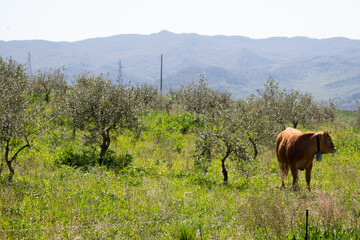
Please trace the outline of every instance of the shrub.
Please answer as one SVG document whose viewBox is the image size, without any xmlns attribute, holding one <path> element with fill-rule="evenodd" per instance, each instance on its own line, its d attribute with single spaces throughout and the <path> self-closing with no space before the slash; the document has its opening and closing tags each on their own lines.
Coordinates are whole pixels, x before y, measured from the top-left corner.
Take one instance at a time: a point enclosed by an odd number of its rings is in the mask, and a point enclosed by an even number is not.
<svg viewBox="0 0 360 240">
<path fill-rule="evenodd" d="M 114 151 L 108 150 L 106 154 L 104 159 L 103 164 L 105 166 L 109 169 L 111 169 L 115 171 L 118 171 L 122 169 L 131 164 L 133 157 L 132 155 L 127 153 L 117 156 Z"/>
<path fill-rule="evenodd" d="M 71 146 L 66 147 L 64 151 L 63 152 L 59 154 L 59 158 L 57 159 L 57 163 L 69 166 L 76 168 L 79 168 L 85 171 L 89 170 L 89 169 L 97 164 L 99 159 L 98 155 L 96 153 L 95 149 L 91 148 L 75 149 L 73 145 L 69 145 Z"/>
<path fill-rule="evenodd" d="M 71 145 L 66 147 L 64 151 L 60 153 L 58 158 L 56 162 L 59 164 L 70 166 L 75 168 L 79 168 L 84 171 L 88 171 L 91 168 L 98 164 L 100 159 L 96 151 L 96 149 L 92 148 L 87 148 L 77 149 L 73 146 L 75 145 Z M 129 165 L 132 161 L 133 157 L 131 154 L 126 153 L 122 155 L 117 156 L 114 151 L 109 150 L 106 154 L 102 165 L 108 168 L 113 170 L 118 171 L 124 168 Z"/>
</svg>

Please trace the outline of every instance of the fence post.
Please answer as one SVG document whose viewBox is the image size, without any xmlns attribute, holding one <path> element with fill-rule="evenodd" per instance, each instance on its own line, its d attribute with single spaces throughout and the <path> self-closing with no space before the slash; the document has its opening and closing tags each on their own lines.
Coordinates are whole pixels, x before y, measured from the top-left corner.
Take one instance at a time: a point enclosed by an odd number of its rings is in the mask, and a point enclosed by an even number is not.
<svg viewBox="0 0 360 240">
<path fill-rule="evenodd" d="M 306 213 L 306 229 L 305 240 L 308 240 L 308 217 L 309 213 L 308 215 L 309 210 L 307 208 Z"/>
</svg>

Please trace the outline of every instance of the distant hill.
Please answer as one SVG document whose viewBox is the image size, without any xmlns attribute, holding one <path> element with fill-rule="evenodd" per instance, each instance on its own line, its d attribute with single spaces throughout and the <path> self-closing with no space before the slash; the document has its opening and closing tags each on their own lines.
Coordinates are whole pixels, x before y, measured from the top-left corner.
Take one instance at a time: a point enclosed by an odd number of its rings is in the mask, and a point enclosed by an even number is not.
<svg viewBox="0 0 360 240">
<path fill-rule="evenodd" d="M 292 88 L 313 94 L 315 98 L 324 100 L 333 99 L 337 102 L 339 108 L 346 109 L 354 109 L 356 100 L 360 98 L 360 40 L 352 40 L 344 38 L 333 38 L 320 40 L 301 37 L 287 38 L 277 37 L 265 39 L 254 39 L 238 36 L 205 36 L 194 34 L 176 34 L 165 31 L 149 35 L 120 35 L 103 38 L 97 38 L 74 42 L 53 42 L 37 40 L 19 41 L 0 41 L 0 55 L 4 58 L 11 56 L 21 63 L 26 63 L 28 52 L 31 52 L 32 69 L 33 73 L 38 69 L 43 70 L 65 66 L 69 80 L 73 75 L 86 71 L 91 71 L 95 73 L 108 72 L 114 80 L 117 76 L 119 59 L 122 64 L 122 73 L 124 81 L 145 82 L 158 85 L 160 70 L 160 54 L 164 55 L 163 78 L 164 84 L 163 88 L 176 87 L 198 78 L 199 73 L 205 74 L 212 88 L 230 91 L 235 98 L 243 98 L 261 88 L 268 77 L 271 76 L 280 83 L 281 88 Z"/>
</svg>

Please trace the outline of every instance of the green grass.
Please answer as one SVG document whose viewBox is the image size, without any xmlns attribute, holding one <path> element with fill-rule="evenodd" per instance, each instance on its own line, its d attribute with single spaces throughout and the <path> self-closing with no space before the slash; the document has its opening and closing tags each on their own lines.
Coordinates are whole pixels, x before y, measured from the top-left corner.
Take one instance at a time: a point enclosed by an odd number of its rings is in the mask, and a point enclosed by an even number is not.
<svg viewBox="0 0 360 240">
<path fill-rule="evenodd" d="M 343 110 L 337 109 L 336 112 L 338 122 L 347 124 L 348 125 L 354 126 L 356 125 L 357 111 Z"/>
<path fill-rule="evenodd" d="M 312 177 L 312 192 L 307 192 L 304 171 L 300 175 L 300 189 L 297 193 L 291 190 L 292 175 L 286 181 L 288 188 L 282 191 L 279 187 L 281 182 L 274 150 L 263 148 L 257 160 L 242 167 L 229 161 L 227 165 L 229 172 L 229 185 L 223 186 L 222 179 L 220 156 L 215 160 L 207 173 L 195 169 L 192 157 L 196 138 L 193 118 L 189 115 L 168 115 L 162 112 L 154 112 L 145 118 L 143 131 L 139 136 L 128 131 L 118 135 L 110 147 L 117 155 L 131 154 L 133 158 L 130 165 L 118 171 L 96 165 L 86 170 L 57 164 L 57 160 L 71 138 L 61 131 L 51 131 L 38 140 L 34 150 L 24 152 L 15 164 L 16 168 L 13 183 L 8 183 L 6 179 L 7 171 L 3 171 L 0 183 L 0 239 L 7 239 L 266 239 L 305 239 L 305 210 L 309 209 L 309 229 L 310 239 L 358 239 L 360 234 L 359 218 L 360 214 L 359 169 L 360 153 L 360 130 L 349 125 L 352 115 L 343 115 L 338 122 L 317 126 L 318 130 L 325 128 L 329 130 L 338 149 L 337 153 L 324 155 L 322 162 L 315 162 Z"/>
</svg>

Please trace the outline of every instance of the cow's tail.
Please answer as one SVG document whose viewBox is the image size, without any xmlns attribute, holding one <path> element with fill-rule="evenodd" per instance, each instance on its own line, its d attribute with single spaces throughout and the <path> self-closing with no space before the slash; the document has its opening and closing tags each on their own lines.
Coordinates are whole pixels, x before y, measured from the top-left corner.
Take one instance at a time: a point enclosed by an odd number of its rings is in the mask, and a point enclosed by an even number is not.
<svg viewBox="0 0 360 240">
<path fill-rule="evenodd" d="M 277 138 L 276 141 L 276 153 L 278 162 L 280 169 L 282 180 L 287 177 L 289 170 L 289 166 L 281 161 L 280 152 L 280 145 L 283 139 L 282 134 L 283 133 L 280 133 Z"/>
<path fill-rule="evenodd" d="M 289 170 L 289 165 L 286 164 L 281 162 L 277 162 L 279 163 L 279 165 L 282 177 L 283 178 L 287 178 L 287 177 Z"/>
</svg>

